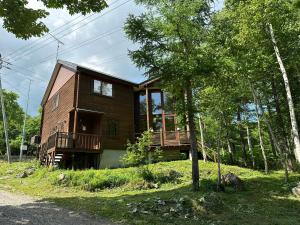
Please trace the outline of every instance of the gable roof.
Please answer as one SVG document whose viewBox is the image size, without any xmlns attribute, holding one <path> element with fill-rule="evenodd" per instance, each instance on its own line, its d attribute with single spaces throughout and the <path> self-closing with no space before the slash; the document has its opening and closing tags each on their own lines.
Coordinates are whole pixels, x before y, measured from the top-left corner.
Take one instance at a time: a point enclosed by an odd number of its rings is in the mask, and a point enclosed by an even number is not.
<svg viewBox="0 0 300 225">
<path fill-rule="evenodd" d="M 157 78 L 155 79 L 150 79 L 143 82 L 139 84 L 113 75 L 100 71 L 89 68 L 81 65 L 66 61 L 62 60 L 58 60 L 56 64 L 54 69 L 47 87 L 40 106 L 44 106 L 49 96 L 57 77 L 61 67 L 64 67 L 76 73 L 79 72 L 83 72 L 91 75 L 98 76 L 102 78 L 111 80 L 120 83 L 135 87 L 140 87 L 148 84 L 153 82 L 157 80 Z"/>
</svg>

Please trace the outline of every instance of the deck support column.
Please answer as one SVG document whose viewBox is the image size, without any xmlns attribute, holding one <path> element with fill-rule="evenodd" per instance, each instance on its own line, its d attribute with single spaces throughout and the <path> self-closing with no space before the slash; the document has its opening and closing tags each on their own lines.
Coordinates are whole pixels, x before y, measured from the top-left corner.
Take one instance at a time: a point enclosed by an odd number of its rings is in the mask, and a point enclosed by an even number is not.
<svg viewBox="0 0 300 225">
<path fill-rule="evenodd" d="M 150 108 L 149 97 L 149 91 L 147 86 L 146 89 L 146 108 L 147 124 L 147 130 L 150 130 L 150 110 L 149 112 Z"/>
</svg>

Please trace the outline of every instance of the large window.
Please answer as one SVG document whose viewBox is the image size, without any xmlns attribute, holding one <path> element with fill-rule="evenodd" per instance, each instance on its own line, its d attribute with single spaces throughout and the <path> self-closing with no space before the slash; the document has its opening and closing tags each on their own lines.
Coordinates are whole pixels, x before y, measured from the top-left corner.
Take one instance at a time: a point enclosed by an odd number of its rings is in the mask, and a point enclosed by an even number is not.
<svg viewBox="0 0 300 225">
<path fill-rule="evenodd" d="M 167 114 L 174 114 L 174 98 L 169 92 L 165 92 L 163 93 L 164 103 L 164 113 Z"/>
<path fill-rule="evenodd" d="M 98 80 L 94 80 L 93 83 L 93 93 L 94 93 L 106 96 L 112 97 L 113 95 L 112 84 L 110 83 L 105 82 Z"/>
<path fill-rule="evenodd" d="M 161 96 L 161 92 L 151 92 L 152 111 L 152 119 L 153 117 L 152 126 L 154 131 L 160 131 L 162 128 L 162 105 Z"/>
<path fill-rule="evenodd" d="M 146 94 L 145 92 L 141 92 L 139 96 L 139 105 L 140 115 L 146 115 L 147 106 L 146 99 Z"/>
<path fill-rule="evenodd" d="M 152 113 L 153 115 L 157 115 L 162 114 L 162 107 L 161 96 L 161 92 L 153 92 L 151 93 L 152 107 Z"/>
</svg>

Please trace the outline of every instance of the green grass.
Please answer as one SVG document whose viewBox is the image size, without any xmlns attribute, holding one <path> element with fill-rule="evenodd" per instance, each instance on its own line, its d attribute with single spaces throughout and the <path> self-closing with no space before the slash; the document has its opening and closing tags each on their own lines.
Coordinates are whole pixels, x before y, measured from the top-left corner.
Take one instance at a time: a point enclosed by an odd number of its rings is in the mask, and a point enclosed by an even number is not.
<svg viewBox="0 0 300 225">
<path fill-rule="evenodd" d="M 300 174 L 290 174 L 290 185 L 284 184 L 283 180 L 284 172 L 276 171 L 266 175 L 260 172 L 233 166 L 222 165 L 222 173 L 232 172 L 237 174 L 245 183 L 246 190 L 238 191 L 228 188 L 225 193 L 214 193 L 212 188 L 216 182 L 217 168 L 215 163 L 205 163 L 200 160 L 201 191 L 197 193 L 191 192 L 191 161 L 177 161 L 175 162 L 167 162 L 149 165 L 150 175 L 146 172 L 136 168 L 76 171 L 58 170 L 53 171 L 47 168 L 41 167 L 35 162 L 17 163 L 10 165 L 0 161 L 0 188 L 23 193 L 53 202 L 59 205 L 75 210 L 83 211 L 96 216 L 107 218 L 115 222 L 127 224 L 145 224 L 149 225 L 162 224 L 227 224 L 233 225 L 250 224 L 291 225 L 300 224 L 300 199 L 292 196 L 290 188 L 300 181 Z M 37 168 L 36 173 L 26 178 L 15 178 L 16 174 L 31 166 Z M 59 181 L 58 176 L 62 173 L 66 175 L 64 181 Z M 176 177 L 171 179 L 172 170 L 179 172 Z M 153 188 L 152 183 L 158 183 L 159 188 Z"/>
</svg>

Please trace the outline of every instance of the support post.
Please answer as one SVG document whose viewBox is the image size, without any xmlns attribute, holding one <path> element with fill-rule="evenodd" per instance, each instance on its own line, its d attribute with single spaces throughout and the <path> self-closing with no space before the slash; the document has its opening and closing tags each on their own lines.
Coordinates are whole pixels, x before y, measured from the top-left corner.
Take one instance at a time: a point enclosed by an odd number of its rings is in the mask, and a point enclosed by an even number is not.
<svg viewBox="0 0 300 225">
<path fill-rule="evenodd" d="M 150 130 L 150 113 L 149 109 L 150 111 L 149 98 L 149 91 L 147 86 L 146 89 L 146 109 L 147 123 L 147 130 Z"/>
<path fill-rule="evenodd" d="M 163 129 L 160 129 L 160 138 L 161 146 L 164 146 L 164 136 Z"/>
</svg>

